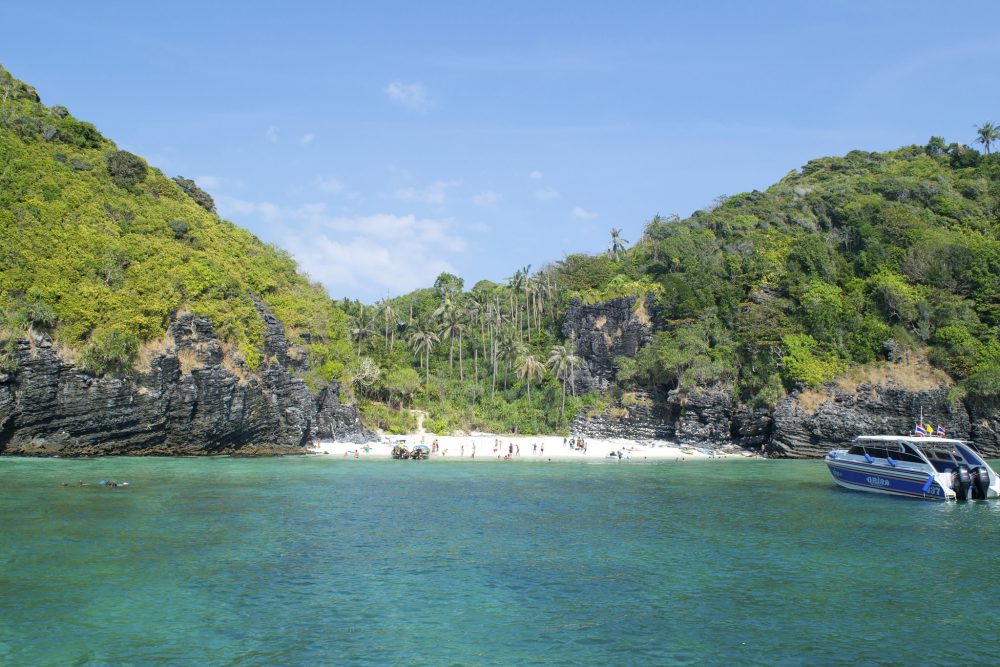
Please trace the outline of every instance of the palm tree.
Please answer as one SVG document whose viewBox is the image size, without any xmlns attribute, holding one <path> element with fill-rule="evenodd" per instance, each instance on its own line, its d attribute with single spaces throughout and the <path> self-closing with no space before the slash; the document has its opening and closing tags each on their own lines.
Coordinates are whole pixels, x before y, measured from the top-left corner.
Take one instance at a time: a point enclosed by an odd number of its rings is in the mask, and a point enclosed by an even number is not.
<svg viewBox="0 0 1000 667">
<path fill-rule="evenodd" d="M 410 337 L 410 345 L 414 352 L 419 355 L 423 354 L 422 364 L 425 369 L 425 386 L 429 385 L 429 355 L 434 345 L 441 340 L 436 333 L 428 326 L 421 322 L 416 327 Z"/>
<path fill-rule="evenodd" d="M 609 245 L 609 256 L 614 259 L 617 259 L 625 250 L 625 245 L 629 242 L 621 238 L 621 230 L 617 228 L 611 228 L 611 241 Z"/>
<path fill-rule="evenodd" d="M 442 336 L 448 335 L 451 339 L 451 344 L 449 354 L 449 368 L 453 370 L 453 356 L 455 331 L 451 330 L 450 325 L 454 320 L 456 311 L 456 307 L 451 295 L 449 292 L 444 292 L 441 305 L 431 314 L 443 324 Z"/>
<path fill-rule="evenodd" d="M 504 331 L 499 340 L 498 355 L 506 364 L 504 379 L 504 389 L 507 390 L 507 385 L 508 377 L 516 359 L 520 356 L 523 351 L 524 347 L 517 339 L 515 331 L 509 328 Z"/>
<path fill-rule="evenodd" d="M 978 136 L 976 141 L 984 146 L 987 155 L 989 155 L 991 144 L 1000 140 L 1000 127 L 991 122 L 986 122 L 981 126 L 976 128 Z"/>
<path fill-rule="evenodd" d="M 541 380 L 543 376 L 545 366 L 531 354 L 519 358 L 517 372 L 519 378 L 527 383 L 527 389 L 528 399 L 530 403 L 530 388 L 533 380 Z"/>
<path fill-rule="evenodd" d="M 391 350 L 394 346 L 394 337 L 397 321 L 397 314 L 389 300 L 386 299 L 381 302 L 380 307 L 381 314 L 384 320 L 385 332 L 385 343 Z M 391 340 L 390 338 L 391 331 Z"/>
<path fill-rule="evenodd" d="M 561 414 L 559 418 L 564 419 L 565 415 L 565 403 L 566 385 L 567 381 L 571 382 L 576 369 L 582 364 L 581 359 L 572 352 L 572 337 L 569 345 L 558 345 L 553 347 L 548 360 L 547 365 L 553 372 L 557 378 L 561 380 L 563 385 Z"/>
<path fill-rule="evenodd" d="M 371 312 L 362 306 L 359 314 L 351 319 L 351 324 L 350 335 L 352 340 L 358 347 L 358 355 L 360 359 L 363 343 L 369 340 L 376 335 L 375 324 Z"/>
</svg>

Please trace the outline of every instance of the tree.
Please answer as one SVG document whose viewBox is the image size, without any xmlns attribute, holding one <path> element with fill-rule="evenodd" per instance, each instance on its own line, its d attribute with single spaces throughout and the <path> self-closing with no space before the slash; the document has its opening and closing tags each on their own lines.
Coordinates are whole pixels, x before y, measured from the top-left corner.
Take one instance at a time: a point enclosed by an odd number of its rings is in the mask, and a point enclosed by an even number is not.
<svg viewBox="0 0 1000 667">
<path fill-rule="evenodd" d="M 983 145 L 986 152 L 989 156 L 991 144 L 1000 140 L 1000 127 L 991 122 L 985 122 L 984 124 L 976 128 L 978 136 L 976 142 Z"/>
<path fill-rule="evenodd" d="M 394 337 L 397 321 L 397 315 L 389 299 L 384 299 L 379 307 L 384 320 L 385 332 L 385 343 L 391 350 L 394 346 Z"/>
<path fill-rule="evenodd" d="M 574 373 L 581 364 L 582 360 L 572 352 L 573 339 L 571 338 L 570 345 L 557 345 L 552 348 L 547 364 L 557 378 L 561 380 L 563 385 L 562 402 L 560 416 L 561 420 L 565 418 L 565 404 L 566 386 L 567 382 L 572 380 Z"/>
<path fill-rule="evenodd" d="M 544 373 L 544 365 L 531 354 L 523 356 L 519 360 L 517 370 L 518 377 L 523 381 L 526 382 L 528 398 L 530 403 L 530 388 L 533 380 L 541 380 Z"/>
<path fill-rule="evenodd" d="M 625 245 L 629 242 L 621 238 L 621 230 L 617 228 L 611 228 L 611 240 L 609 244 L 609 256 L 613 259 L 618 259 L 620 255 L 624 253 L 625 249 Z"/>
<path fill-rule="evenodd" d="M 410 337 L 410 345 L 413 350 L 418 356 L 423 355 L 422 365 L 425 367 L 425 386 L 429 384 L 429 355 L 436 343 L 440 341 L 439 337 L 426 323 L 420 322 Z"/>
<path fill-rule="evenodd" d="M 360 359 L 363 344 L 378 334 L 376 334 L 375 324 L 371 312 L 362 305 L 359 313 L 351 321 L 350 335 L 352 340 L 357 346 L 358 355 Z"/>
</svg>

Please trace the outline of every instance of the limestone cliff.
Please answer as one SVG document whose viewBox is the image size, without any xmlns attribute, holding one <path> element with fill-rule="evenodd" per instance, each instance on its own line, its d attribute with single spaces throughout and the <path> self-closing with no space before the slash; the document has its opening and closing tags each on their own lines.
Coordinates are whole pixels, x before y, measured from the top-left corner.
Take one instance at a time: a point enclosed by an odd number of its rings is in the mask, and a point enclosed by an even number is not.
<svg viewBox="0 0 1000 667">
<path fill-rule="evenodd" d="M 601 413 L 578 416 L 572 427 L 574 432 L 597 437 L 669 440 L 682 445 L 718 447 L 724 445 L 758 450 L 763 446 L 771 455 L 793 457 L 816 457 L 835 447 L 845 446 L 859 434 L 899 434 L 912 432 L 914 421 L 922 412 L 930 422 L 946 424 L 950 436 L 972 440 L 987 456 L 1000 456 L 1000 406 L 972 400 L 951 401 L 947 385 L 925 381 L 919 386 L 896 383 L 890 364 L 888 372 L 881 379 L 840 387 L 832 385 L 820 391 L 796 391 L 780 400 L 773 410 L 741 405 L 727 389 L 701 389 L 684 393 L 659 387 L 617 392 L 617 403 Z M 606 387 L 613 386 L 616 356 L 632 356 L 650 341 L 658 324 L 648 299 L 640 302 L 633 296 L 596 304 L 572 301 L 563 324 L 564 335 L 576 337 L 576 352 L 585 363 L 575 379 L 578 387 Z"/>
<path fill-rule="evenodd" d="M 58 354 L 50 338 L 43 334 L 17 340 L 18 371 L 0 375 L 0 454 L 82 456 L 118 454 L 126 455 L 299 454 L 314 438 L 365 439 L 371 436 L 362 428 L 356 407 L 341 403 L 338 383 L 331 383 L 314 397 L 303 380 L 294 377 L 293 371 L 306 362 L 288 342 L 281 324 L 258 300 L 257 306 L 266 326 L 263 366 L 254 372 L 225 351 L 207 318 L 189 314 L 174 316 L 162 348 L 143 367 L 126 377 L 96 377 L 82 372 Z"/>
</svg>

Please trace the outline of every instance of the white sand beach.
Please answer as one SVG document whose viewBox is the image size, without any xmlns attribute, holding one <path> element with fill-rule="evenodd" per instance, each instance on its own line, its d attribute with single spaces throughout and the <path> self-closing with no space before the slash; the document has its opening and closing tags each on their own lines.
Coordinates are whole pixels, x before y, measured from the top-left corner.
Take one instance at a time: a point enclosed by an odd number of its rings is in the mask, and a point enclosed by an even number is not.
<svg viewBox="0 0 1000 667">
<path fill-rule="evenodd" d="M 416 433 L 405 435 L 386 435 L 375 441 L 363 444 L 328 441 L 316 441 L 310 452 L 344 458 L 389 458 L 394 445 L 401 442 L 409 449 L 421 443 L 430 447 L 437 441 L 437 450 L 431 453 L 430 460 L 455 460 L 488 461 L 506 460 L 515 461 L 576 460 L 617 460 L 620 451 L 622 461 L 675 460 L 752 457 L 750 453 L 728 453 L 702 448 L 683 447 L 664 441 L 638 441 L 614 439 L 584 439 L 585 448 L 571 446 L 569 439 L 558 436 L 499 435 L 487 433 L 474 433 L 467 435 L 440 436 L 428 433 Z"/>
</svg>

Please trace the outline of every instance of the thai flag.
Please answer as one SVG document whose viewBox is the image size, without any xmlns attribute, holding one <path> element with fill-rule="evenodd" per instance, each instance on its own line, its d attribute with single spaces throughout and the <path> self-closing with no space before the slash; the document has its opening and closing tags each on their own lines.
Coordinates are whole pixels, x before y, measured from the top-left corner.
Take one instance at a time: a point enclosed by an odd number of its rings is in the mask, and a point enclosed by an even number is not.
<svg viewBox="0 0 1000 667">
<path fill-rule="evenodd" d="M 915 423 L 915 427 L 914 431 L 916 435 L 927 435 L 927 431 L 923 425 L 919 423 Z"/>
<path fill-rule="evenodd" d="M 938 424 L 937 427 L 936 431 L 936 435 L 940 437 L 946 437 L 946 429 L 940 424 Z"/>
</svg>

